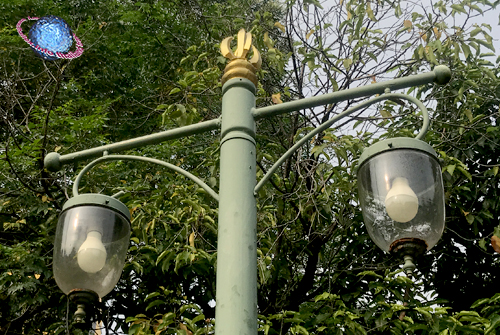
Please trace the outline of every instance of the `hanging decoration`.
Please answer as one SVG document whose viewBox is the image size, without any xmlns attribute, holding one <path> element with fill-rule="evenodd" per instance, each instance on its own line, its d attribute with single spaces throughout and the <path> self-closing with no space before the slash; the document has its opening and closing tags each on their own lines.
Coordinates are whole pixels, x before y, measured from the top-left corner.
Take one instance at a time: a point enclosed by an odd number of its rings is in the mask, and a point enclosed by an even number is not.
<svg viewBox="0 0 500 335">
<path fill-rule="evenodd" d="M 71 30 L 68 24 L 62 18 L 52 15 L 48 15 L 40 18 L 36 17 L 23 18 L 19 21 L 16 26 L 18 32 L 25 42 L 28 43 L 36 55 L 46 60 L 71 59 L 81 56 L 84 50 L 83 45 L 79 38 Z M 37 21 L 29 30 L 28 36 L 24 35 L 21 27 L 22 23 L 29 20 Z M 76 45 L 76 51 L 69 51 L 73 43 L 73 38 Z"/>
</svg>

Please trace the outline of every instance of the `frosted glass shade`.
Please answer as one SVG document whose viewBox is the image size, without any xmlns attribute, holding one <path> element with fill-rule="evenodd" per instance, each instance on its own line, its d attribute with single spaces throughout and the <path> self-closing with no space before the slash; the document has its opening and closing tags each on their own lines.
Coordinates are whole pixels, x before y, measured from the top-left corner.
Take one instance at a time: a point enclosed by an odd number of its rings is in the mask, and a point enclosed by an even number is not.
<svg viewBox="0 0 500 335">
<path fill-rule="evenodd" d="M 394 246 L 403 241 L 410 241 L 415 240 L 429 250 L 437 243 L 443 233 L 445 221 L 444 200 L 444 192 L 440 166 L 434 151 L 429 145 L 419 140 L 407 138 L 397 138 L 379 142 L 367 149 L 367 153 L 363 153 L 358 171 L 358 192 L 364 220 L 368 233 L 375 244 L 385 251 L 391 251 Z"/>
<path fill-rule="evenodd" d="M 130 229 L 130 215 L 125 205 L 113 198 L 97 194 L 84 194 L 71 199 L 65 204 L 57 226 L 55 239 L 53 268 L 55 280 L 59 287 L 66 295 L 75 289 L 89 290 L 98 294 L 101 298 L 110 292 L 119 280 L 124 264 L 129 243 Z"/>
</svg>

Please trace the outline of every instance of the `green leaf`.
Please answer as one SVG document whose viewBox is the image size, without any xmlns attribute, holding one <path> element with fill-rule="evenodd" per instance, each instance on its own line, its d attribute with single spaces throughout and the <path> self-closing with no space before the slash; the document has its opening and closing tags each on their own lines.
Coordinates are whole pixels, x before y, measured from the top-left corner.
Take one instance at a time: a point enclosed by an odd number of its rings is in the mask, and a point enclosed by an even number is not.
<svg viewBox="0 0 500 335">
<path fill-rule="evenodd" d="M 471 39 L 475 42 L 482 45 L 483 46 L 489 49 L 494 52 L 496 51 L 492 43 L 483 40 L 477 39 Z"/>
<path fill-rule="evenodd" d="M 348 58 L 349 59 L 344 59 L 343 61 L 343 65 L 346 70 L 348 71 L 353 62 L 352 59 Z"/>
<path fill-rule="evenodd" d="M 296 318 L 288 318 L 284 319 L 284 322 L 295 323 L 302 323 L 305 321 L 299 318 L 295 317 Z"/>
<path fill-rule="evenodd" d="M 470 173 L 462 167 L 460 166 L 458 166 L 457 168 L 461 173 L 462 171 L 462 174 L 466 176 L 469 181 L 472 181 L 472 177 Z"/>
<path fill-rule="evenodd" d="M 178 275 L 178 271 L 182 266 L 186 265 L 190 255 L 190 251 L 186 250 L 176 255 L 174 272 Z"/>
<path fill-rule="evenodd" d="M 179 310 L 179 313 L 182 314 L 187 310 L 190 309 L 194 310 L 201 314 L 202 312 L 199 307 L 195 304 L 184 304 L 186 305 L 182 305 Z"/>
<path fill-rule="evenodd" d="M 454 10 L 458 12 L 460 12 L 464 14 L 468 14 L 467 13 L 463 6 L 458 4 L 453 4 L 452 3 L 451 8 Z"/>
<path fill-rule="evenodd" d="M 332 294 L 328 292 L 325 292 L 321 294 L 316 296 L 314 300 L 316 302 L 324 300 L 329 300 L 336 299 L 339 297 L 336 295 Z"/>
<path fill-rule="evenodd" d="M 164 302 L 166 301 L 160 300 L 156 300 L 152 302 L 148 304 L 148 305 L 145 310 L 147 311 L 152 308 L 156 306 L 158 306 L 166 303 Z"/>
<path fill-rule="evenodd" d="M 380 275 L 373 271 L 364 271 L 359 273 L 358 272 L 357 276 L 371 276 L 381 279 L 383 279 L 383 276 Z"/>
<path fill-rule="evenodd" d="M 165 256 L 166 256 L 170 253 L 173 252 L 169 249 L 165 250 L 158 256 L 158 257 L 156 261 L 156 266 L 158 266 Z"/>
<path fill-rule="evenodd" d="M 176 104 L 174 105 L 178 108 L 175 111 L 170 114 L 170 117 L 174 119 L 180 117 L 186 113 L 186 107 L 180 104 Z"/>
<path fill-rule="evenodd" d="M 475 27 L 475 29 L 471 31 L 470 36 L 471 37 L 473 37 L 477 35 L 478 33 L 482 32 L 482 28 L 477 27 L 476 29 Z"/>
<path fill-rule="evenodd" d="M 129 335 L 133 335 L 135 334 L 141 329 L 142 325 L 140 324 L 136 324 L 132 325 L 129 329 L 128 333 Z"/>
<path fill-rule="evenodd" d="M 500 315 L 496 314 L 495 313 L 491 319 L 491 323 L 490 326 L 486 328 L 484 333 L 485 335 L 492 334 L 496 334 L 496 332 L 492 332 L 500 326 Z"/>
<path fill-rule="evenodd" d="M 469 120 L 470 123 L 474 122 L 473 121 L 473 117 L 472 113 L 470 109 L 466 109 L 465 112 L 465 114 Z"/>
<path fill-rule="evenodd" d="M 205 315 L 204 314 L 200 314 L 197 316 L 193 319 L 192 318 L 192 322 L 193 324 L 203 320 L 205 319 Z"/>
<path fill-rule="evenodd" d="M 478 243 L 481 249 L 483 249 L 485 251 L 487 250 L 486 245 L 486 240 L 484 239 L 480 239 Z"/>
<path fill-rule="evenodd" d="M 131 263 L 134 269 L 137 273 L 142 274 L 143 272 L 143 268 L 140 264 L 135 261 L 132 261 Z"/>
<path fill-rule="evenodd" d="M 161 104 L 157 106 L 156 109 L 157 110 L 163 110 L 168 108 L 170 106 L 166 104 Z"/>
<path fill-rule="evenodd" d="M 460 311 L 459 313 L 455 315 L 455 318 L 459 318 L 463 316 L 475 316 L 479 317 L 479 314 L 477 312 L 473 311 Z"/>
<path fill-rule="evenodd" d="M 374 14 L 372 9 L 371 8 L 370 4 L 368 1 L 366 11 L 367 15 L 371 21 L 372 21 L 376 22 L 377 20 Z"/>
<path fill-rule="evenodd" d="M 367 54 L 370 58 L 376 62 L 377 62 L 377 58 L 373 52 L 367 52 Z"/>
<path fill-rule="evenodd" d="M 429 46 L 427 49 L 427 53 L 428 57 L 430 63 L 434 65 L 438 65 L 438 63 L 434 54 L 433 48 Z"/>
<path fill-rule="evenodd" d="M 294 327 L 298 334 L 299 333 L 305 335 L 309 335 L 309 331 L 308 333 L 307 329 L 300 325 L 295 325 Z"/>
<path fill-rule="evenodd" d="M 392 114 L 386 109 L 382 109 L 380 112 L 381 115 L 385 118 L 391 118 L 392 116 Z"/>
<path fill-rule="evenodd" d="M 463 52 L 466 59 L 468 59 L 471 54 L 470 47 L 466 44 L 465 43 L 461 43 L 461 47 Z"/>
<path fill-rule="evenodd" d="M 450 165 L 446 166 L 446 171 L 451 175 L 453 175 L 454 171 L 456 167 L 456 165 Z"/>
<path fill-rule="evenodd" d="M 420 313 L 424 315 L 427 319 L 432 320 L 432 316 L 429 311 L 430 308 L 428 307 L 415 307 L 415 310 Z"/>
<path fill-rule="evenodd" d="M 320 145 L 314 146 L 311 150 L 311 154 L 313 154 L 316 159 L 323 151 L 327 146 L 329 144 L 322 144 Z"/>
<path fill-rule="evenodd" d="M 150 299 L 158 296 L 162 294 L 158 292 L 154 292 L 149 294 L 148 294 L 144 300 L 146 301 Z"/>
<path fill-rule="evenodd" d="M 172 95 L 177 93 L 181 91 L 181 89 L 176 87 L 177 88 L 173 88 L 169 93 L 169 95 Z"/>
</svg>

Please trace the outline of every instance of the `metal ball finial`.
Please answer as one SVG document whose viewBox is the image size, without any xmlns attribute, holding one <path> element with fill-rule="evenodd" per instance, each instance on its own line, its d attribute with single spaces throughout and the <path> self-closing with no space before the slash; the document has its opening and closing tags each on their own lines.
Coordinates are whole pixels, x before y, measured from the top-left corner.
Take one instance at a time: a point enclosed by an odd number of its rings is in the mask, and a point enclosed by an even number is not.
<svg viewBox="0 0 500 335">
<path fill-rule="evenodd" d="M 443 65 L 437 65 L 433 70 L 433 71 L 436 75 L 436 77 L 435 82 L 438 84 L 443 85 L 449 82 L 451 78 L 451 71 L 447 66 Z"/>
<path fill-rule="evenodd" d="M 50 152 L 52 153 L 47 154 L 44 159 L 44 165 L 47 170 L 51 172 L 56 172 L 60 170 L 61 170 L 62 166 L 60 159 L 61 155 L 59 153 L 55 152 Z"/>
</svg>

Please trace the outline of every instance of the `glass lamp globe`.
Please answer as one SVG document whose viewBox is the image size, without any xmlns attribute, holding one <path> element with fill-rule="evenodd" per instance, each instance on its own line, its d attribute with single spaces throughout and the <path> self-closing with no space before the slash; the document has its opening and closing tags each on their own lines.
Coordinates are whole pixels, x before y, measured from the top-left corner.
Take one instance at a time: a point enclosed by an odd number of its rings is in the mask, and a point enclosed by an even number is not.
<svg viewBox="0 0 500 335">
<path fill-rule="evenodd" d="M 130 214 L 128 208 L 117 199 L 102 194 L 83 194 L 72 198 L 66 202 L 58 222 L 55 239 L 53 270 L 55 279 L 60 289 L 66 294 L 84 291 L 101 298 L 110 292 L 119 280 L 124 264 L 129 243 L 130 229 Z"/>
<path fill-rule="evenodd" d="M 409 138 L 394 138 L 381 141 L 364 150 L 360 158 L 358 173 L 358 182 L 359 198 L 365 224 L 371 238 L 382 250 L 393 253 L 401 253 L 417 256 L 432 248 L 441 238 L 445 224 L 444 191 L 440 166 L 435 152 L 430 145 L 417 139 Z"/>
</svg>

